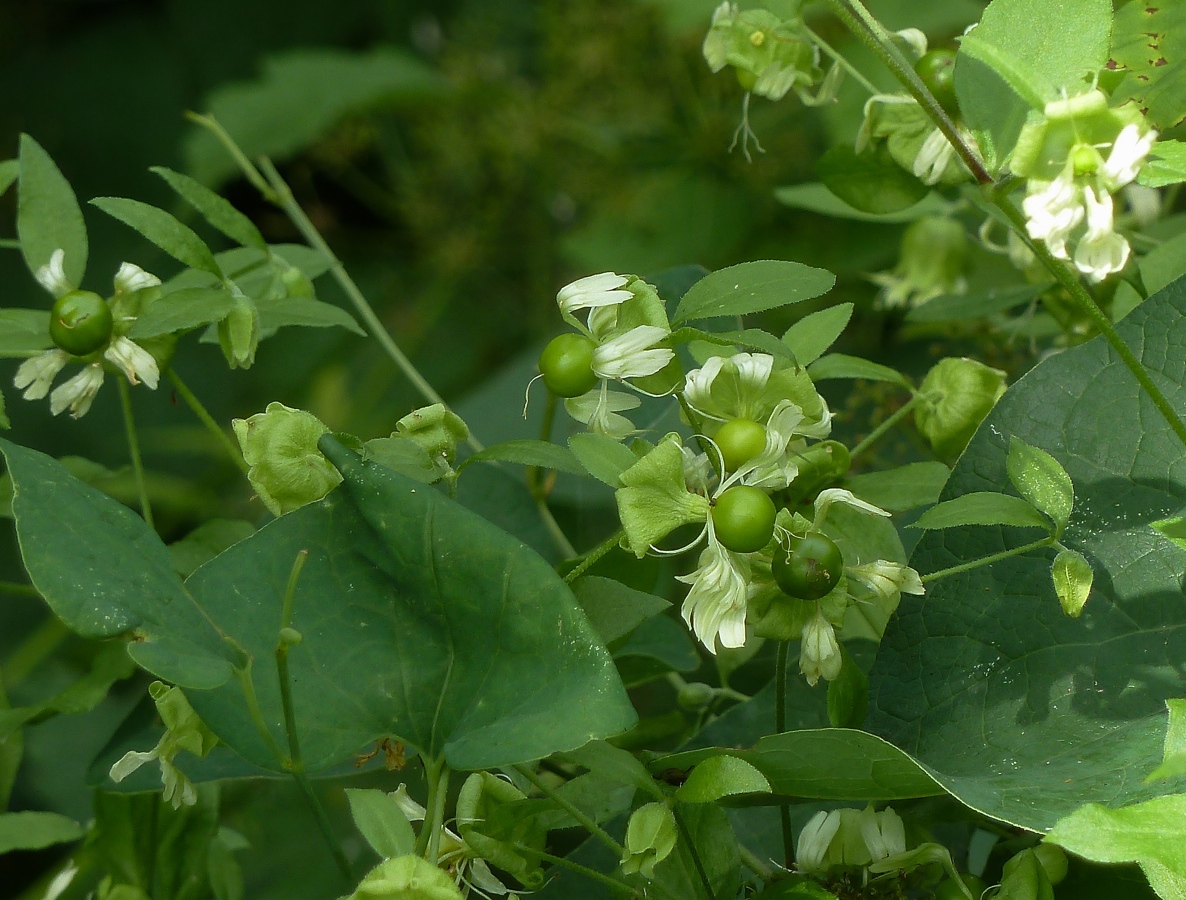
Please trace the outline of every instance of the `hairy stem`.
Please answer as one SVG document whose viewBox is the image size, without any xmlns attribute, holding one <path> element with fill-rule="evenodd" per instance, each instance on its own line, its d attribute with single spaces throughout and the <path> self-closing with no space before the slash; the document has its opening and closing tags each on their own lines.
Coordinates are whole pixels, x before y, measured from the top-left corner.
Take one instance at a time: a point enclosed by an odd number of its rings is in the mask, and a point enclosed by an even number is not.
<svg viewBox="0 0 1186 900">
<path fill-rule="evenodd" d="M 1024 545 L 944 569 L 921 576 L 920 581 L 925 584 L 940 580 L 949 576 L 972 570 L 1008 558 L 1024 554 L 1036 549 L 1051 546 L 1055 541 L 1054 536 L 1049 536 Z"/>
<path fill-rule="evenodd" d="M 624 859 L 627 855 L 624 847 L 595 822 L 565 798 L 550 787 L 527 765 L 518 765 L 513 767 L 535 786 L 538 790 L 563 809 L 595 838 L 613 851 L 619 859 Z"/>
<path fill-rule="evenodd" d="M 230 458 L 245 476 L 248 472 L 249 468 L 239 449 L 223 429 L 217 423 L 197 397 L 188 387 L 174 369 L 169 367 L 167 374 L 177 393 L 196 416 L 217 440 L 226 451 Z"/>
<path fill-rule="evenodd" d="M 565 583 L 570 584 L 583 574 L 618 545 L 624 533 L 623 529 L 619 528 L 603 541 L 588 552 L 578 565 L 571 570 L 564 578 Z"/>
<path fill-rule="evenodd" d="M 130 389 L 127 381 L 122 377 L 117 379 L 121 406 L 134 476 L 136 481 L 142 515 L 149 528 L 155 529 L 142 460 L 131 406 Z"/>
</svg>

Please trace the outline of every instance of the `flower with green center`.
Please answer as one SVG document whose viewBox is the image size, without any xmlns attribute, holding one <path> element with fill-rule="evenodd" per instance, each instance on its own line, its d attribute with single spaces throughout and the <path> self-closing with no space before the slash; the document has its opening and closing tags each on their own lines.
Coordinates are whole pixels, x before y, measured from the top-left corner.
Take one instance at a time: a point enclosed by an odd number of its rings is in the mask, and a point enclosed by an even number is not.
<svg viewBox="0 0 1186 900">
<path fill-rule="evenodd" d="M 906 852 L 905 826 L 892 807 L 876 813 L 871 805 L 862 810 L 848 808 L 817 812 L 806 824 L 800 833 L 796 850 L 796 867 L 800 872 L 821 876 L 834 866 L 868 866 L 880 860 Z"/>
</svg>

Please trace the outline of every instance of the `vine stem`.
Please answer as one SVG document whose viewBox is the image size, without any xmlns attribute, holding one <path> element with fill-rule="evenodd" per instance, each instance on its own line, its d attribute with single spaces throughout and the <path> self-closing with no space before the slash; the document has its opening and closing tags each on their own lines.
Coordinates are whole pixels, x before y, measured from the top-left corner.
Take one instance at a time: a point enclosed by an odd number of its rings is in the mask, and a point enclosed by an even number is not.
<svg viewBox="0 0 1186 900">
<path fill-rule="evenodd" d="M 872 446 L 910 412 L 919 399 L 919 395 L 915 394 L 905 404 L 888 417 L 850 451 L 850 457 L 854 458 L 866 451 Z"/>
<path fill-rule="evenodd" d="M 0 581 L 0 592 L 33 597 L 41 597 L 40 592 L 31 585 L 13 582 Z"/>
<path fill-rule="evenodd" d="M 624 533 L 624 529 L 620 528 L 588 552 L 578 565 L 571 570 L 563 579 L 566 584 L 570 584 L 583 574 L 618 545 Z"/>
<path fill-rule="evenodd" d="M 755 853 L 747 848 L 743 845 L 739 845 L 739 852 L 742 863 L 762 879 L 765 880 L 769 879 L 773 873 L 773 869 L 759 858 Z"/>
<path fill-rule="evenodd" d="M 624 846 L 617 841 L 589 817 L 564 797 L 556 792 L 541 779 L 530 766 L 520 764 L 513 767 L 537 788 L 543 794 L 562 808 L 594 837 L 614 852 L 618 859 L 625 859 L 627 854 Z"/>
<path fill-rule="evenodd" d="M 894 43 L 886 30 L 860 0 L 826 0 L 829 7 L 854 35 L 871 49 L 915 99 L 947 139 L 982 187 L 998 187 L 998 183 L 984 167 L 974 146 L 967 141 Z M 1003 192 L 996 190 L 990 194 L 992 203 L 1004 213 L 1013 228 L 1046 268 L 1067 291 L 1077 306 L 1089 317 L 1135 378 L 1182 443 L 1186 445 L 1186 425 L 1153 381 L 1142 363 L 1120 337 L 1110 320 L 1078 277 L 1062 262 L 1053 256 L 1043 242 L 1029 238 L 1023 215 Z"/>
<path fill-rule="evenodd" d="M 215 437 L 241 472 L 245 475 L 249 472 L 249 468 L 240 451 L 174 369 L 170 367 L 167 374 L 176 391 L 195 415 Z"/>
<path fill-rule="evenodd" d="M 841 54 L 832 47 L 804 23 L 800 23 L 799 27 L 814 43 L 847 72 L 872 96 L 882 92 Z"/>
<path fill-rule="evenodd" d="M 590 879 L 606 885 L 615 891 L 625 892 L 638 900 L 648 900 L 646 894 L 620 880 L 604 874 L 595 870 L 571 861 L 566 858 L 553 855 L 541 850 L 518 843 L 512 843 L 513 847 L 525 855 L 534 857 L 558 866 L 569 869 Z"/>
<path fill-rule="evenodd" d="M 130 396 L 130 388 L 127 381 L 122 377 L 117 379 L 118 389 L 134 476 L 136 481 L 142 515 L 149 528 L 155 530 L 154 522 L 134 420 Z"/>
<path fill-rule="evenodd" d="M 776 658 L 775 679 L 775 731 L 780 734 L 786 731 L 786 688 L 789 653 L 789 641 L 779 641 Z M 784 865 L 788 870 L 792 868 L 795 857 L 792 828 L 790 820 L 789 805 L 779 804 L 781 830 L 784 853 Z"/>
<path fill-rule="evenodd" d="M 968 571 L 1037 549 L 1053 545 L 1056 539 L 1052 536 L 1048 536 L 1024 545 L 944 569 L 939 570 L 920 577 L 920 581 L 925 584 Z"/>
<path fill-rule="evenodd" d="M 527 487 L 535 502 L 540 515 L 556 546 L 565 557 L 571 559 L 579 555 L 555 518 L 547 502 L 551 486 L 545 483 L 544 469 L 534 466 L 528 468 L 526 472 Z M 549 390 L 540 431 L 540 440 L 550 444 L 557 406 L 557 396 Z"/>
</svg>

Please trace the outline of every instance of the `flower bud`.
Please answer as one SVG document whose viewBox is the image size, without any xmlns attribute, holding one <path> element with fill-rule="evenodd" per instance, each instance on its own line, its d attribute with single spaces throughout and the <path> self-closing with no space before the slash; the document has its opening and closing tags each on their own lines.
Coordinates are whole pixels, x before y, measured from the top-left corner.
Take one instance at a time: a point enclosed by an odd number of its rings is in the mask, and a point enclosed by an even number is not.
<svg viewBox="0 0 1186 900">
<path fill-rule="evenodd" d="M 1006 862 L 1003 868 L 1003 874 L 999 896 L 1029 900 L 1055 900 L 1051 882 L 1035 850 L 1027 849 L 1017 854 Z"/>
<path fill-rule="evenodd" d="M 382 862 L 364 877 L 356 890 L 345 900 L 463 900 L 463 895 L 448 874 L 441 869 L 414 855 L 407 855 Z"/>
<path fill-rule="evenodd" d="M 327 427 L 310 413 L 272 402 L 264 412 L 245 419 L 234 419 L 232 426 L 249 468 L 248 479 L 263 503 L 274 515 L 279 516 L 323 497 L 342 480 L 341 475 L 317 449 L 318 439 L 328 431 Z"/>
<path fill-rule="evenodd" d="M 654 876 L 654 867 L 671 853 L 675 846 L 677 837 L 677 826 L 672 812 L 664 803 L 652 802 L 641 807 L 633 813 L 628 823 L 625 844 L 627 854 L 621 861 L 623 873 L 627 875 L 638 873 L 650 881 Z"/>
<path fill-rule="evenodd" d="M 457 444 L 469 438 L 469 429 L 461 418 L 441 404 L 435 404 L 415 410 L 402 418 L 397 423 L 398 433 L 413 440 L 422 447 L 434 461 L 442 460 L 450 466 L 455 458 Z"/>
<path fill-rule="evenodd" d="M 963 226 L 956 220 L 940 216 L 926 216 L 911 224 L 903 234 L 898 264 L 891 273 L 878 273 L 869 277 L 884 289 L 880 301 L 885 308 L 918 306 L 935 297 L 946 294 L 961 294 L 967 289 L 963 273 L 969 243 Z"/>
<path fill-rule="evenodd" d="M 712 701 L 716 693 L 712 686 L 702 682 L 692 682 L 684 685 L 679 691 L 677 697 L 677 703 L 683 710 L 694 713 L 706 708 Z"/>
<path fill-rule="evenodd" d="M 254 303 L 243 297 L 236 297 L 234 307 L 218 324 L 217 331 L 220 344 L 228 364 L 232 368 L 249 368 L 253 363 L 259 336 L 259 315 Z"/>
<path fill-rule="evenodd" d="M 939 456 L 951 459 L 962 453 L 981 422 L 986 417 L 1005 390 L 1005 373 L 968 358 L 947 358 L 942 360 L 928 373 L 919 390 L 920 399 L 915 411 L 915 423 Z"/>
</svg>

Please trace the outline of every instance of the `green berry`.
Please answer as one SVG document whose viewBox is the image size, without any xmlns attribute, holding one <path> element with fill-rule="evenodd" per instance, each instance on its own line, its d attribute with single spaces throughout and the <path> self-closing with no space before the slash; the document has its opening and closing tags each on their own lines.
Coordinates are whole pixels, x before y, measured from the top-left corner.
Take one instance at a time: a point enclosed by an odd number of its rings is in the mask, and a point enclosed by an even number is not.
<svg viewBox="0 0 1186 900">
<path fill-rule="evenodd" d="M 750 419 L 737 418 L 723 424 L 714 437 L 714 441 L 720 449 L 726 471 L 734 471 L 760 454 L 766 447 L 766 430 L 764 426 Z"/>
<path fill-rule="evenodd" d="M 65 294 L 56 301 L 51 312 L 50 327 L 50 336 L 59 348 L 76 356 L 85 356 L 102 348 L 111 340 L 113 317 L 109 306 L 104 298 L 93 292 L 77 290 Z"/>
<path fill-rule="evenodd" d="M 934 893 L 934 900 L 967 900 L 967 896 L 963 891 L 955 879 L 948 878 L 939 884 Z M 969 873 L 960 875 L 960 877 L 967 889 L 976 900 L 980 898 L 987 887 L 986 883 L 978 877 Z"/>
<path fill-rule="evenodd" d="M 599 380 L 591 367 L 595 346 L 592 340 L 579 334 L 567 333 L 554 338 L 543 350 L 539 359 L 539 368 L 545 384 L 551 392 L 557 396 L 567 398 L 581 396 L 594 388 Z"/>
<path fill-rule="evenodd" d="M 711 512 L 714 530 L 718 539 L 723 546 L 735 552 L 754 552 L 763 548 L 772 538 L 777 510 L 771 498 L 763 491 L 755 487 L 746 485 L 736 485 L 724 491 L 716 500 Z"/>
<path fill-rule="evenodd" d="M 776 549 L 772 562 L 772 575 L 782 591 L 792 597 L 807 601 L 819 600 L 834 589 L 842 574 L 844 562 L 840 549 L 830 538 L 820 532 L 809 532 L 803 537 L 791 536 L 789 550 L 782 547 Z"/>
<path fill-rule="evenodd" d="M 924 54 L 915 64 L 915 72 L 949 115 L 957 115 L 958 107 L 954 86 L 954 66 L 957 58 L 954 51 L 943 49 L 937 49 Z"/>
</svg>

